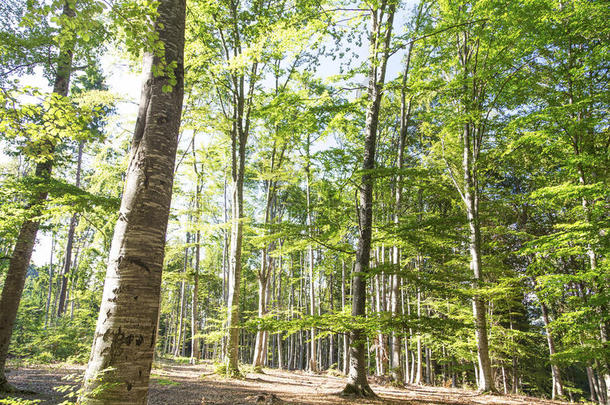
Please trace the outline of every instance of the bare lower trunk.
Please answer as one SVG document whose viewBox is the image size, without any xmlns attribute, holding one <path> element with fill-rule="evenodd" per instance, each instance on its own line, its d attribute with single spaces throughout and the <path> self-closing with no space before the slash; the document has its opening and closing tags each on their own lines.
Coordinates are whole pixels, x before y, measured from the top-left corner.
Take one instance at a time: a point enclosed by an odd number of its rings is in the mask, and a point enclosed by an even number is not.
<svg viewBox="0 0 610 405">
<path fill-rule="evenodd" d="M 192 293 L 191 314 L 191 364 L 196 364 L 200 357 L 198 332 L 198 302 L 199 280 L 200 250 L 200 231 L 198 229 L 196 235 L 195 258 L 194 281 L 193 289 Z"/>
<path fill-rule="evenodd" d="M 5 366 L 12 333 L 25 283 L 26 276 L 40 222 L 32 219 L 26 219 L 22 225 L 16 240 L 10 260 L 0 300 L 0 391 L 8 391 L 12 390 L 5 377 Z M 68 95 L 70 79 L 72 68 L 73 50 L 74 44 L 73 40 L 67 40 L 60 49 L 57 62 L 53 93 L 63 98 Z M 54 159 L 50 156 L 36 164 L 35 175 L 37 181 L 46 181 L 50 180 Z M 47 198 L 48 191 L 44 190 L 35 195 L 28 207 L 32 210 L 30 218 L 36 218 L 40 212 L 41 206 Z M 44 141 L 45 145 L 33 145 L 44 149 L 48 154 L 53 154 L 56 145 L 51 141 Z M 63 17 L 73 18 L 75 13 L 66 2 L 63 9 Z"/>
<path fill-rule="evenodd" d="M 183 279 L 180 283 L 180 300 L 178 318 L 178 332 L 175 349 L 173 353 L 175 357 L 181 356 L 181 351 L 183 340 L 183 329 L 185 314 L 186 292 L 185 293 L 186 283 Z M 186 246 L 184 252 L 184 259 L 183 278 L 186 277 L 188 262 L 188 245 L 190 241 L 188 231 L 186 237 Z"/>
<path fill-rule="evenodd" d="M 201 185 L 200 174 L 197 167 L 196 141 L 196 134 L 193 134 L 192 148 L 193 160 L 193 168 L 197 176 L 195 192 L 195 223 L 196 227 L 195 240 L 195 254 L 194 277 L 191 307 L 191 364 L 196 364 L 200 357 L 200 340 L 197 336 L 199 332 L 199 318 L 198 305 L 199 283 L 199 277 L 201 238 L 201 232 L 199 228 L 201 217 L 201 209 L 200 205 L 201 195 Z"/>
<path fill-rule="evenodd" d="M 258 330 L 256 336 L 255 346 L 252 365 L 256 371 L 260 371 L 264 365 L 264 359 L 266 358 L 265 331 L 261 330 Z M 258 306 L 258 317 L 261 318 L 265 316 L 267 312 L 267 308 L 266 304 L 267 300 L 267 290 L 268 278 L 264 277 L 258 277 L 258 297 L 259 301 Z M 263 264 L 266 260 L 266 255 L 263 255 Z"/>
<path fill-rule="evenodd" d="M 398 331 L 394 330 L 392 333 L 392 378 L 394 382 L 402 383 L 404 379 L 401 362 L 401 351 L 402 347 L 401 342 L 401 337 Z M 401 315 L 400 310 L 400 305 L 399 301 L 400 295 L 400 278 L 399 274 L 393 274 L 391 277 L 392 298 L 391 296 L 391 312 L 393 317 L 397 317 Z M 398 247 L 394 247 L 394 263 L 395 267 L 393 271 L 398 272 L 400 267 L 400 251 Z"/>
<path fill-rule="evenodd" d="M 408 384 L 412 383 L 412 373 L 410 370 L 410 364 L 412 364 L 409 357 L 410 356 L 408 343 L 411 333 L 409 333 L 408 337 L 405 337 L 404 342 L 404 383 Z M 402 314 L 406 314 L 410 315 L 410 309 L 408 306 L 405 310 L 405 293 L 404 289 L 400 289 L 401 306 L 401 310 Z"/>
<path fill-rule="evenodd" d="M 471 260 L 470 267 L 473 274 L 473 286 L 475 293 L 473 300 L 473 310 L 477 348 L 479 375 L 477 383 L 479 390 L 484 392 L 495 391 L 489 354 L 485 302 L 477 290 L 482 287 L 483 282 L 481 256 L 481 244 L 478 191 L 478 183 L 476 171 L 473 167 L 473 155 L 471 143 L 474 136 L 472 126 L 465 124 L 463 134 L 463 147 L 464 197 L 469 228 L 469 247 Z"/>
<path fill-rule="evenodd" d="M 232 149 L 233 160 L 232 167 L 232 195 L 232 221 L 229 262 L 228 293 L 228 333 L 225 362 L 228 375 L 234 376 L 239 375 L 239 308 L 242 265 L 241 261 L 243 232 L 243 187 L 245 167 L 245 151 L 247 138 L 241 130 L 237 129 L 233 132 Z M 238 108 L 243 112 L 243 106 Z"/>
<path fill-rule="evenodd" d="M 309 289 L 310 307 L 310 315 L 315 316 L 315 296 L 314 273 L 314 255 L 311 243 L 308 248 L 309 269 L 310 291 Z M 307 210 L 307 223 L 309 236 L 312 237 L 312 219 L 310 193 L 310 171 L 309 154 L 310 140 L 308 135 L 307 144 L 307 156 L 306 171 L 307 179 L 306 188 Z M 316 347 L 315 328 L 312 327 L 310 331 L 311 335 L 310 343 L 311 347 L 310 350 L 309 367 L 310 371 L 314 373 L 318 371 L 318 367 L 316 359 Z"/>
<path fill-rule="evenodd" d="M 175 64 L 173 75 L 176 82 L 170 91 L 164 91 L 171 81 L 167 75 L 153 75 L 153 66 L 159 66 L 161 58 L 148 53 L 145 57 L 145 78 L 125 182 L 119 216 L 116 226 L 109 258 L 101 306 L 89 362 L 84 378 L 79 404 L 146 404 L 149 379 L 155 346 L 165 239 L 171 201 L 174 168 L 183 97 L 183 61 L 185 14 L 185 0 L 160 0 L 158 7 L 158 16 L 155 26 L 160 41 L 164 44 L 165 58 L 168 64 Z"/>
<path fill-rule="evenodd" d="M 349 356 L 349 336 L 346 332 L 343 335 L 343 373 L 347 375 L 349 371 L 349 363 L 350 365 Z M 342 260 L 342 281 L 341 290 L 342 310 L 345 311 L 346 305 L 346 267 L 345 262 L 346 261 Z"/>
<path fill-rule="evenodd" d="M 595 376 L 593 370 L 591 366 L 587 365 L 586 368 L 588 383 L 590 391 L 590 401 L 593 402 L 598 402 L 598 389 L 596 385 L 596 381 Z"/>
<path fill-rule="evenodd" d="M 416 373 L 414 383 L 418 385 L 422 384 L 423 372 L 423 364 L 422 347 L 421 336 L 418 331 L 416 338 L 416 346 L 417 358 Z M 417 290 L 417 312 L 418 318 L 421 318 L 421 293 L 419 287 Z M 418 256 L 417 260 L 418 264 L 420 260 Z M 419 269 L 419 263 L 417 268 Z"/>
<path fill-rule="evenodd" d="M 51 315 L 51 302 L 53 286 L 53 278 L 54 274 L 53 259 L 55 247 L 55 233 L 53 233 L 51 244 L 51 252 L 49 266 L 49 281 L 45 311 L 45 317 L 44 328 L 46 329 L 49 323 L 49 315 Z"/>
<path fill-rule="evenodd" d="M 278 285 L 277 292 L 276 305 L 277 311 L 281 314 L 283 309 L 282 300 L 282 274 L 283 262 L 281 254 L 279 260 Z M 280 332 L 276 334 L 276 342 L 278 358 L 278 368 L 283 370 L 284 366 L 283 343 L 282 337 L 282 333 Z M 281 249 L 281 243 L 280 246 Z"/>
<path fill-rule="evenodd" d="M 72 254 L 75 230 L 77 224 L 78 218 L 77 214 L 75 213 L 71 216 L 69 227 L 65 252 L 64 263 L 62 274 L 57 311 L 57 317 L 61 316 L 65 311 L 68 285 L 72 264 Z M 84 141 L 80 141 L 78 147 L 77 160 L 76 179 L 75 183 L 76 187 L 80 187 L 81 168 L 84 143 Z"/>
<path fill-rule="evenodd" d="M 554 341 L 549 325 L 550 323 L 547 306 L 541 302 L 542 315 L 546 331 L 547 341 L 549 350 L 549 354 L 551 358 L 551 370 L 553 385 L 552 394 L 552 398 L 554 399 L 559 396 L 560 397 L 564 397 L 563 387 L 560 370 L 558 366 L 552 362 L 552 357 L 556 353 Z"/>
</svg>

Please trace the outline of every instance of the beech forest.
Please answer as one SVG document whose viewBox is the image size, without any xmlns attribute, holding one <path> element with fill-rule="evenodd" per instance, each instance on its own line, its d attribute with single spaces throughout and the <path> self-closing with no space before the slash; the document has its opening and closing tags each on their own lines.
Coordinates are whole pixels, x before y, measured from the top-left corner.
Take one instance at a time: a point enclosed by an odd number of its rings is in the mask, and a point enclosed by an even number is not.
<svg viewBox="0 0 610 405">
<path fill-rule="evenodd" d="M 113 405 L 328 404 L 610 404 L 610 3 L 597 0 L 1 0 L 0 13 L 0 404 L 34 405 L 53 404 Z"/>
</svg>

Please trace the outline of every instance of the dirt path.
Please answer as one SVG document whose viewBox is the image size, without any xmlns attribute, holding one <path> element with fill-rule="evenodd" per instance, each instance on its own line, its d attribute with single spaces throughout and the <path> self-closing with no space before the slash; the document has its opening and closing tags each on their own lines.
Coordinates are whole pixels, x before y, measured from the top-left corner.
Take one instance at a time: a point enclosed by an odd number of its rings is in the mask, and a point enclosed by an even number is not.
<svg viewBox="0 0 610 405">
<path fill-rule="evenodd" d="M 500 396 L 480 395 L 473 391 L 435 387 L 424 387 L 412 386 L 402 389 L 372 384 L 373 390 L 381 397 L 377 400 L 365 400 L 341 397 L 337 393 L 344 387 L 345 379 L 341 377 L 266 369 L 264 374 L 248 374 L 241 380 L 224 378 L 214 375 L 209 364 L 195 365 L 163 364 L 153 370 L 149 396 L 149 405 L 227 405 L 250 404 L 306 404 L 310 405 L 343 404 L 449 405 L 453 404 L 476 405 L 480 404 L 537 405 L 566 404 L 561 402 L 518 396 Z M 66 400 L 73 400 L 57 390 L 59 386 L 77 387 L 79 382 L 62 379 L 71 374 L 82 375 L 83 366 L 61 366 L 53 367 L 33 367 L 14 369 L 8 373 L 8 380 L 20 389 L 33 391 L 37 394 L 19 394 L 12 397 L 30 400 L 39 400 L 41 405 L 56 405 Z"/>
</svg>

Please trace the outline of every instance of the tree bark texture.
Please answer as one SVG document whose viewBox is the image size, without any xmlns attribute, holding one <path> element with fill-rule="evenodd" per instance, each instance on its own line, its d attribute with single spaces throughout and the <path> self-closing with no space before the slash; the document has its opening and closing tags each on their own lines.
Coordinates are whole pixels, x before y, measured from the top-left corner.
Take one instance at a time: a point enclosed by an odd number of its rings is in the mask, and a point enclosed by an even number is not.
<svg viewBox="0 0 610 405">
<path fill-rule="evenodd" d="M 84 379 L 80 404 L 145 404 L 156 339 L 160 291 L 166 232 L 171 200 L 174 168 L 183 99 L 183 61 L 186 1 L 182 0 L 160 0 L 158 7 L 158 17 L 154 26 L 165 49 L 164 60 L 168 63 L 177 62 L 173 71 L 176 83 L 169 92 L 162 89 L 170 83 L 166 74 L 157 76 L 153 75 L 153 66 L 158 66 L 163 60 L 147 52 L 144 59 L 144 81 L 118 220 L 116 224 L 108 264 L 101 306 L 93 342 L 91 355 Z"/>
<path fill-rule="evenodd" d="M 195 201 L 195 205 L 196 213 L 195 217 L 197 229 L 195 236 L 195 255 L 194 278 L 193 289 L 192 293 L 191 318 L 191 363 L 196 364 L 200 357 L 199 339 L 196 335 L 199 333 L 198 326 L 199 321 L 198 314 L 199 275 L 200 257 L 201 231 L 199 230 L 200 214 L 200 209 L 201 187 L 199 177 L 199 173 L 197 173 L 197 179 Z M 193 164 L 196 171 L 196 160 Z M 193 142 L 193 154 L 195 146 Z"/>
<path fill-rule="evenodd" d="M 560 370 L 558 365 L 554 364 L 551 359 L 551 372 L 553 385 L 552 394 L 552 399 L 564 396 L 563 387 Z M 541 306 L 542 316 L 546 331 L 547 342 L 549 350 L 549 354 L 551 358 L 556 352 L 554 339 L 551 333 L 550 325 L 550 321 L 548 313 L 548 309 L 546 305 L 541 302 L 540 304 Z"/>
<path fill-rule="evenodd" d="M 310 138 L 308 134 L 307 145 L 307 154 L 306 171 L 307 181 L 306 188 L 307 210 L 307 217 L 308 233 L 311 238 L 313 230 L 310 193 L 310 161 L 309 163 Z M 313 247 L 310 240 L 310 244 L 308 248 L 309 270 L 310 290 L 309 288 L 310 308 L 310 315 L 315 316 L 315 303 L 314 268 L 314 258 Z M 318 364 L 316 360 L 316 347 L 315 328 L 311 327 L 310 343 L 311 347 L 310 352 L 309 365 L 310 371 L 314 373 L 318 371 Z"/>
<path fill-rule="evenodd" d="M 67 291 L 68 287 L 68 282 L 72 265 L 72 254 L 75 230 L 78 222 L 78 215 L 74 212 L 70 220 L 65 251 L 64 264 L 62 271 L 61 285 L 57 310 L 57 316 L 59 317 L 65 312 Z M 75 186 L 80 187 L 81 168 L 84 143 L 84 141 L 80 141 L 78 147 L 76 177 Z"/>
<path fill-rule="evenodd" d="M 245 153 L 247 138 L 247 133 L 242 129 L 243 101 L 241 97 L 237 107 L 237 119 L 232 137 L 232 221 L 229 260 L 228 295 L 228 335 L 226 353 L 226 360 L 227 373 L 234 376 L 239 374 L 239 312 L 240 289 L 242 266 L 241 260 L 243 232 L 243 187 L 245 168 Z"/>
</svg>

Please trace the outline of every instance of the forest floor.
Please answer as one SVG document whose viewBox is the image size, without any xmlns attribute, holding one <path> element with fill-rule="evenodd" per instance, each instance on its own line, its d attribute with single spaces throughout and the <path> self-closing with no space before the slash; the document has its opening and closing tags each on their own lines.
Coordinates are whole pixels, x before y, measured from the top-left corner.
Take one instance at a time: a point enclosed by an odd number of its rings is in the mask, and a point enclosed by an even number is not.
<svg viewBox="0 0 610 405">
<path fill-rule="evenodd" d="M 379 395 L 379 399 L 369 400 L 341 397 L 339 393 L 345 384 L 345 378 L 323 374 L 312 374 L 301 372 L 266 369 L 261 374 L 249 373 L 242 379 L 227 379 L 214 374 L 212 365 L 208 363 L 193 365 L 173 364 L 164 362 L 153 369 L 149 394 L 149 405 L 222 405 L 257 404 L 306 404 L 310 405 L 347 404 L 443 405 L 454 404 L 468 405 L 489 404 L 524 405 L 528 404 L 537 405 L 566 404 L 561 402 L 514 395 L 481 395 L 474 391 L 461 389 L 423 386 L 411 386 L 399 388 L 374 383 L 374 377 L 370 380 L 374 391 Z M 10 369 L 7 375 L 9 382 L 18 388 L 32 393 L 11 394 L 14 401 L 0 401 L 2 403 L 51 405 L 74 400 L 66 396 L 66 392 L 72 391 L 79 385 L 71 375 L 81 375 L 85 371 L 83 366 L 56 365 L 52 366 L 23 367 Z M 58 390 L 61 386 L 65 387 L 64 391 Z"/>
</svg>

